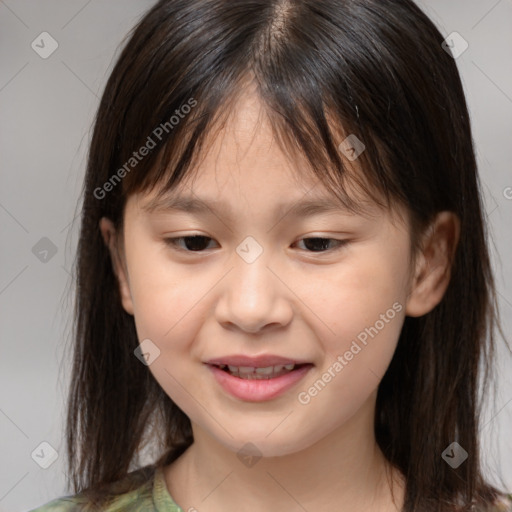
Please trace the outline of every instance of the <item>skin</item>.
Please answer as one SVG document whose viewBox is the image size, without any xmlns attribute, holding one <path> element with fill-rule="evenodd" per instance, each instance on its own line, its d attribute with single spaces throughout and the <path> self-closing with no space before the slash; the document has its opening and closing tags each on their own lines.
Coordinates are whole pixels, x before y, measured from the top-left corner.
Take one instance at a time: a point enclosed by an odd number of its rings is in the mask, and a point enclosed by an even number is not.
<svg viewBox="0 0 512 512">
<path fill-rule="evenodd" d="M 373 426 L 378 385 L 393 356 L 405 316 L 423 316 L 440 303 L 449 281 L 451 260 L 459 237 L 458 218 L 447 212 L 441 212 L 425 235 L 422 252 L 412 259 L 407 215 L 393 216 L 372 206 L 368 218 L 342 211 L 299 218 L 273 214 L 277 204 L 284 202 L 291 205 L 306 198 L 330 195 L 313 177 L 297 179 L 297 166 L 278 147 L 255 93 L 242 95 L 229 120 L 198 167 L 197 179 L 179 187 L 179 192 L 226 201 L 233 215 L 218 210 L 208 216 L 182 212 L 144 209 L 155 193 L 130 195 L 126 204 L 123 233 L 117 233 L 109 219 L 101 219 L 100 230 L 111 252 L 125 310 L 134 316 L 139 340 L 150 339 L 161 352 L 148 368 L 162 387 L 192 421 L 194 444 L 164 471 L 170 495 L 184 510 L 219 511 L 287 510 L 292 511 L 399 511 L 403 503 L 404 479 L 396 470 L 387 477 L 385 460 L 375 441 Z M 306 377 L 283 395 L 263 403 L 244 402 L 225 393 L 202 362 L 213 357 L 239 353 L 253 355 L 269 353 L 310 361 L 315 365 Z M 298 402 L 298 394 L 313 385 L 366 327 L 373 326 L 397 302 L 402 308 L 307 405 Z M 197 234 L 209 237 L 202 253 L 172 248 L 164 239 Z M 249 235 L 263 248 L 263 253 L 250 265 L 240 258 L 235 249 Z M 310 236 L 349 241 L 345 246 L 321 252 L 299 241 Z M 236 455 L 247 441 L 255 445 L 263 457 L 249 468 Z"/>
</svg>

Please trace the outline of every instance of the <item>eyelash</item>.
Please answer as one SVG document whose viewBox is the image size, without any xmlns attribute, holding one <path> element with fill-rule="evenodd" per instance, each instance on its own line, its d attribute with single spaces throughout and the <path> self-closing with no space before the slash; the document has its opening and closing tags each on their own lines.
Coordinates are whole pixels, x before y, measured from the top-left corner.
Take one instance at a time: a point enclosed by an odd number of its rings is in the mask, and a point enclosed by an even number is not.
<svg viewBox="0 0 512 512">
<path fill-rule="evenodd" d="M 206 251 L 194 251 L 188 250 L 178 246 L 178 241 L 188 239 L 206 239 L 213 240 L 212 238 L 202 235 L 189 235 L 187 236 L 178 237 L 172 238 L 166 238 L 165 241 L 168 245 L 177 250 L 182 252 L 193 253 L 202 253 Z M 336 243 L 338 246 L 332 249 L 328 249 L 323 251 L 306 251 L 314 254 L 322 254 L 330 252 L 332 253 L 341 249 L 348 243 L 348 240 L 342 240 L 330 238 L 316 237 L 307 237 L 299 240 L 299 242 L 307 240 L 332 241 Z"/>
</svg>

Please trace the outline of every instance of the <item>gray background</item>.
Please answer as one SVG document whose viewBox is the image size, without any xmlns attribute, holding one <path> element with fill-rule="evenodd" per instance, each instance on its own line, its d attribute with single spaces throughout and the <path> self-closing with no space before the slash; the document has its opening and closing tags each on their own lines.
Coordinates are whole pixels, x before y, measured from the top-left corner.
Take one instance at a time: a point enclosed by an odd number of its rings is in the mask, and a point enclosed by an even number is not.
<svg viewBox="0 0 512 512">
<path fill-rule="evenodd" d="M 71 270 L 77 236 L 77 208 L 91 126 L 98 101 L 124 36 L 153 1 L 147 0 L 70 0 L 64 1 L 0 0 L 0 153 L 1 157 L 0 216 L 2 250 L 0 257 L 0 511 L 24 511 L 66 494 L 64 468 L 63 409 L 69 375 L 69 334 L 72 305 Z M 512 329 L 512 231 L 509 224 L 512 211 L 512 97 L 512 0 L 423 0 L 419 3 L 446 37 L 455 30 L 469 43 L 469 48 L 456 59 L 469 102 L 480 170 L 485 192 L 486 211 L 494 243 L 492 248 L 504 331 L 509 340 Z M 507 488 L 512 491 L 512 361 L 500 338 L 500 353 L 494 409 L 487 408 L 482 423 L 483 454 L 490 480 L 496 481 L 496 472 L 501 470 Z M 30 45 L 45 30 L 58 42 L 58 50 L 43 60 Z M 45 470 L 30 456 L 48 461 L 49 449 L 38 447 L 44 440 L 56 449 L 59 458 Z M 46 38 L 45 51 L 51 46 Z"/>
</svg>

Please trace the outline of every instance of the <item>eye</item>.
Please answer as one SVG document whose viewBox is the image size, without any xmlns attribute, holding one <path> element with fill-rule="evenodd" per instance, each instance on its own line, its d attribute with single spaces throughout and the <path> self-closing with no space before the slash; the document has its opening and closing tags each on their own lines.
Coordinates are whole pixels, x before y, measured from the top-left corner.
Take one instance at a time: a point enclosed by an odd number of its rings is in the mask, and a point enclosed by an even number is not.
<svg viewBox="0 0 512 512">
<path fill-rule="evenodd" d="M 170 245 L 186 252 L 203 252 L 206 240 L 214 240 L 209 237 L 201 235 L 189 235 L 191 236 L 186 236 L 166 239 L 165 242 Z M 178 242 L 180 241 L 184 241 L 185 248 L 181 247 Z"/>
<path fill-rule="evenodd" d="M 307 248 L 308 252 L 325 252 L 338 250 L 349 242 L 345 240 L 340 240 L 328 238 L 316 237 L 311 237 L 302 239 L 297 243 L 306 242 L 305 245 Z M 336 246 L 331 249 L 328 248 L 329 242 L 334 242 Z M 314 248 L 310 251 L 309 248 Z"/>
<path fill-rule="evenodd" d="M 190 235 L 179 237 L 166 239 L 165 242 L 169 245 L 186 252 L 204 252 L 208 245 L 208 241 L 213 241 L 212 238 L 202 235 Z M 297 243 L 304 242 L 306 252 L 325 252 L 338 250 L 348 243 L 348 241 L 328 238 L 316 237 L 310 237 L 299 240 Z M 335 243 L 335 247 L 329 248 L 331 242 Z M 183 245 L 179 243 L 182 241 Z"/>
</svg>

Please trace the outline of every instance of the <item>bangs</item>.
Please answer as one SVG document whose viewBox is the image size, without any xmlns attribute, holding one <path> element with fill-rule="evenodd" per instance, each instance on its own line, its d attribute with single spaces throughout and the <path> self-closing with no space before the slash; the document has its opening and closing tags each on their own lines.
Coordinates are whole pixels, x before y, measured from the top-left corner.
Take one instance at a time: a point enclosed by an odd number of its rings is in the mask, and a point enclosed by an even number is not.
<svg viewBox="0 0 512 512">
<path fill-rule="evenodd" d="M 99 186 L 113 179 L 123 186 L 113 186 L 108 201 L 104 201 L 102 213 L 119 223 L 126 200 L 131 194 L 158 189 L 158 193 L 166 194 L 195 172 L 206 145 L 224 126 L 236 102 L 249 85 L 254 85 L 271 124 L 275 139 L 290 159 L 296 162 L 297 177 L 311 175 L 337 198 L 345 209 L 361 214 L 368 202 L 392 213 L 400 204 L 411 210 L 410 198 L 420 197 L 419 209 L 427 212 L 430 198 L 421 199 L 422 191 L 416 177 L 430 169 L 437 153 L 427 150 L 432 134 L 420 137 L 425 128 L 414 90 L 397 78 L 401 57 L 388 57 L 387 64 L 375 51 L 372 41 L 382 37 L 380 14 L 370 8 L 363 18 L 347 4 L 343 19 L 329 19 L 315 15 L 310 26 L 304 24 L 314 6 L 305 4 L 243 2 L 242 8 L 222 3 L 194 3 L 187 9 L 170 1 L 166 9 L 167 19 L 152 20 L 156 31 L 150 36 L 166 42 L 154 48 L 144 37 L 131 40 L 130 61 L 122 55 L 113 74 L 117 82 L 108 85 L 103 99 L 106 124 L 111 125 L 115 148 L 110 155 L 110 167 L 96 174 Z M 364 150 L 353 160 L 346 151 L 347 140 L 357 142 Z M 351 31 L 354 24 L 363 25 L 361 33 Z M 143 150 L 144 158 L 133 156 Z M 175 30 L 178 17 L 180 30 Z M 418 52 L 425 49 L 418 43 Z"/>
<path fill-rule="evenodd" d="M 376 172 L 370 172 L 373 166 L 366 152 L 366 146 L 349 126 L 354 124 L 354 120 L 346 120 L 341 125 L 339 114 L 328 111 L 323 103 L 310 105 L 302 102 L 301 108 L 279 109 L 278 105 L 283 105 L 281 95 L 291 96 L 294 88 L 289 84 L 288 92 L 281 87 L 263 92 L 262 87 L 255 76 L 251 74 L 252 84 L 256 84 L 256 91 L 273 133 L 273 139 L 292 164 L 296 180 L 314 178 L 313 188 L 320 184 L 339 202 L 340 207 L 356 215 L 371 216 L 372 206 L 387 210 L 391 210 L 391 201 L 388 193 L 389 187 L 377 179 Z M 192 101 L 196 106 L 174 126 L 165 141 L 157 142 L 158 149 L 124 178 L 122 187 L 123 203 L 131 194 L 156 192 L 157 199 L 168 195 L 186 182 L 193 181 L 201 169 L 201 162 L 237 110 L 237 103 L 247 91 L 252 90 L 248 77 L 244 76 L 222 95 L 212 95 L 209 87 L 197 91 L 193 96 L 174 111 L 178 111 Z M 354 136 L 358 142 L 360 153 L 355 159 L 346 148 L 351 146 Z M 163 122 L 146 139 L 146 144 L 162 135 Z"/>
</svg>

